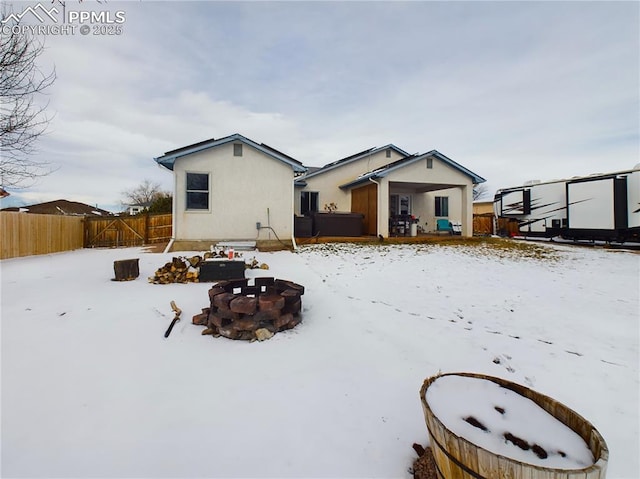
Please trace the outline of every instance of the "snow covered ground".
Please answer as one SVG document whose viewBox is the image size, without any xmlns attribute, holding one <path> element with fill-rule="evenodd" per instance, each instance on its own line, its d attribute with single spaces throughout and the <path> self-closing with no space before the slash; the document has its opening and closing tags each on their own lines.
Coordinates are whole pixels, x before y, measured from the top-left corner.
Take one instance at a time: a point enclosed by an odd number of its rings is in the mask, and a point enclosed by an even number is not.
<svg viewBox="0 0 640 479">
<path fill-rule="evenodd" d="M 302 324 L 265 342 L 247 343 L 200 335 L 203 328 L 191 324 L 191 318 L 207 305 L 209 284 L 152 285 L 146 280 L 173 255 L 144 253 L 141 249 L 87 250 L 1 261 L 2 429 L 2 477 L 181 477 L 410 477 L 414 442 L 427 444 L 427 434 L 418 393 L 424 379 L 438 372 L 467 371 L 498 376 L 525 384 L 564 403 L 594 423 L 610 448 L 608 479 L 639 478 L 639 291 L 640 257 L 637 253 L 553 245 L 536 246 L 545 256 L 487 247 L 418 245 L 320 245 L 303 247 L 298 252 L 256 253 L 257 259 L 270 265 L 270 271 L 250 270 L 247 276 L 274 276 L 305 285 Z M 140 278 L 130 282 L 113 282 L 113 260 L 140 257 Z M 167 340 L 163 335 L 172 318 L 171 299 L 183 310 L 183 317 Z"/>
</svg>

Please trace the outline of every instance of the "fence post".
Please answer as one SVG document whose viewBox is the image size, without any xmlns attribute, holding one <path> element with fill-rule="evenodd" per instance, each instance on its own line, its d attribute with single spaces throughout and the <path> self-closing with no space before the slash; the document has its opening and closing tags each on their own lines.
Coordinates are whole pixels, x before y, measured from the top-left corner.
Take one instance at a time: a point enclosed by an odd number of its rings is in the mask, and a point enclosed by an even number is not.
<svg viewBox="0 0 640 479">
<path fill-rule="evenodd" d="M 88 217 L 85 216 L 82 221 L 83 227 L 83 248 L 88 248 L 89 246 L 89 230 L 90 226 L 89 225 L 89 221 Z"/>
<path fill-rule="evenodd" d="M 144 244 L 145 245 L 149 243 L 149 212 L 148 207 L 145 211 L 144 233 L 143 245 Z"/>
</svg>

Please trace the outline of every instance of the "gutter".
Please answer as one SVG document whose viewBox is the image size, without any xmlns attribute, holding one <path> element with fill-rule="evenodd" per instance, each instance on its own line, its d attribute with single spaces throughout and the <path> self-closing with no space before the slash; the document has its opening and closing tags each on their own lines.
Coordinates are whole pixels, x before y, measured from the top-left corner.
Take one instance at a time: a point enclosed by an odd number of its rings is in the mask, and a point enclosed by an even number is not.
<svg viewBox="0 0 640 479">
<path fill-rule="evenodd" d="M 298 248 L 295 239 L 295 187 L 294 185 L 292 196 L 291 194 L 292 206 L 292 211 L 294 214 L 292 215 L 291 224 L 291 238 L 293 250 L 295 252 Z"/>
<path fill-rule="evenodd" d="M 177 176 L 174 172 L 173 175 L 174 183 L 173 187 L 174 195 L 172 203 L 172 236 L 167 246 L 164 251 L 164 253 L 169 253 L 174 243 L 176 235 L 177 211 L 177 199 L 176 195 L 177 189 Z"/>
<path fill-rule="evenodd" d="M 377 185 L 377 205 L 376 218 L 377 222 L 376 227 L 376 235 L 380 235 L 378 224 L 379 216 L 380 218 L 379 205 L 381 204 L 380 199 L 380 191 L 381 193 L 380 183 L 372 178 L 373 177 L 369 177 L 368 180 Z"/>
</svg>

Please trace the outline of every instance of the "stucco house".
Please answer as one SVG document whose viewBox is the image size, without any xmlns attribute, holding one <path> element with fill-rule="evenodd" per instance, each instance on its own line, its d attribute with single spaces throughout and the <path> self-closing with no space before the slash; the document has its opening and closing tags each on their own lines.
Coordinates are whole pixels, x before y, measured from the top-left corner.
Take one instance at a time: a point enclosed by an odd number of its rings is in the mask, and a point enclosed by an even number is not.
<svg viewBox="0 0 640 479">
<path fill-rule="evenodd" d="M 339 211 L 363 214 L 363 234 L 387 237 L 398 233 L 398 218 L 414 217 L 423 232 L 437 231 L 439 221 L 460 223 L 462 235 L 469 236 L 473 234 L 472 190 L 474 185 L 484 182 L 483 178 L 435 150 L 420 154 L 411 154 L 392 144 L 369 149 L 328 164 L 321 168 L 306 168 L 297 160 L 263 143 L 258 143 L 239 134 L 235 134 L 217 140 L 212 139 L 170 151 L 155 159 L 158 164 L 173 172 L 174 182 L 173 227 L 174 236 L 170 249 L 208 249 L 209 245 L 222 241 L 253 240 L 262 245 L 281 243 L 294 244 L 294 216 L 324 211 L 324 205 L 335 204 Z"/>
<path fill-rule="evenodd" d="M 293 243 L 294 199 L 294 177 L 307 170 L 299 161 L 263 143 L 259 144 L 239 134 L 234 134 L 223 138 L 207 140 L 167 152 L 154 160 L 160 165 L 173 172 L 174 183 L 173 228 L 174 235 L 170 249 L 208 249 L 210 245 L 220 241 L 237 240 L 254 240 L 264 244 L 282 242 L 288 244 Z"/>
<path fill-rule="evenodd" d="M 436 232 L 439 219 L 461 224 L 462 236 L 473 236 L 472 190 L 474 185 L 486 180 L 436 150 L 421 154 L 411 155 L 394 145 L 390 144 L 382 147 L 373 148 L 328 164 L 296 179 L 296 214 L 306 214 L 312 211 L 322 211 L 325 205 L 334 203 L 339 211 L 347 211 L 364 214 L 364 234 L 387 236 L 393 234 L 396 221 L 412 215 L 424 232 Z"/>
</svg>

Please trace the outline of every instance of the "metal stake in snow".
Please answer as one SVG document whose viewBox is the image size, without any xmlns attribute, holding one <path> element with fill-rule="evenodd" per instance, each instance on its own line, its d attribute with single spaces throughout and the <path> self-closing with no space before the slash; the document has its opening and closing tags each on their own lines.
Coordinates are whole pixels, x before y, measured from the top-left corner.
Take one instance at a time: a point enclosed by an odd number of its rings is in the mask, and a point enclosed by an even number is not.
<svg viewBox="0 0 640 479">
<path fill-rule="evenodd" d="M 167 338 L 170 334 L 176 322 L 180 320 L 180 317 L 182 310 L 176 306 L 175 300 L 170 302 L 171 309 L 175 312 L 175 316 L 172 321 L 170 325 L 165 333 L 164 337 Z"/>
</svg>

